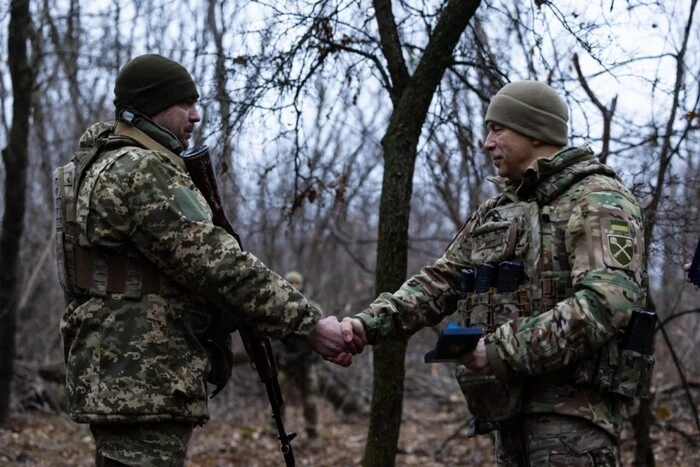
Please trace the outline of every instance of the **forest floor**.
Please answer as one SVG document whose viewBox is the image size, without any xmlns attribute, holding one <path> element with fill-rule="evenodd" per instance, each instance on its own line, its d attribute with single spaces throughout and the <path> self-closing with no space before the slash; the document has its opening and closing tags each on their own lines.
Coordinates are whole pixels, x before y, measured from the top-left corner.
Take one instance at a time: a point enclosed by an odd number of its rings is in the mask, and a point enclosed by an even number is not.
<svg viewBox="0 0 700 467">
<path fill-rule="evenodd" d="M 495 466 L 493 444 L 490 436 L 467 437 L 467 421 L 470 417 L 465 401 L 453 377 L 453 370 L 445 365 L 418 365 L 409 355 L 404 390 L 403 411 L 396 466 L 465 466 L 486 467 Z M 319 438 L 312 440 L 306 438 L 299 394 L 295 387 L 283 382 L 286 406 L 285 429 L 299 433 L 292 443 L 297 466 L 341 467 L 361 465 L 367 437 L 372 372 L 367 370 L 370 356 L 364 354 L 347 370 L 324 364 L 318 367 L 323 394 L 318 398 Z M 202 427 L 196 428 L 188 450 L 187 467 L 251 466 L 271 467 L 284 465 L 264 388 L 258 381 L 256 372 L 247 364 L 236 365 L 231 379 L 224 390 L 209 403 L 211 420 Z M 7 423 L 0 430 L 0 466 L 85 467 L 94 465 L 94 443 L 88 427 L 72 422 L 68 416 L 56 407 L 66 407 L 64 386 L 37 379 L 16 377 L 15 381 L 28 380 L 28 384 L 17 386 L 15 393 L 29 396 L 14 405 Z M 659 371 L 656 379 L 666 384 L 656 386 L 652 412 L 655 418 L 650 434 L 655 464 L 662 467 L 700 466 L 700 432 L 697 409 L 700 405 L 700 378 L 690 375 L 686 385 L 675 384 L 666 373 Z M 629 420 L 624 427 L 620 449 L 623 466 L 634 466 L 634 432 Z"/>
<path fill-rule="evenodd" d="M 404 419 L 402 424 L 396 466 L 494 466 L 492 444 L 488 436 L 466 439 L 464 403 L 460 400 L 435 405 L 420 399 L 407 399 L 404 403 Z M 224 411 L 222 407 L 215 408 L 211 421 L 201 428 L 196 429 L 189 448 L 187 467 L 240 465 L 251 466 L 275 466 L 284 465 L 273 431 L 268 407 L 261 394 L 236 399 L 232 410 Z M 93 466 L 94 444 L 87 426 L 73 423 L 67 416 L 38 412 L 12 413 L 8 425 L 0 430 L 0 465 L 19 466 Z M 297 466 L 360 466 L 366 439 L 367 414 L 344 414 L 322 399 L 319 404 L 322 429 L 319 439 L 311 441 L 302 434 L 292 442 Z M 652 434 L 656 464 L 665 467 L 699 465 L 700 457 L 697 441 L 656 424 Z M 303 432 L 303 420 L 300 408 L 293 402 L 288 409 L 286 424 L 288 428 Z M 632 465 L 632 434 L 629 428 L 624 433 L 622 447 L 623 465 Z M 691 423 L 682 431 L 698 434 Z"/>
</svg>

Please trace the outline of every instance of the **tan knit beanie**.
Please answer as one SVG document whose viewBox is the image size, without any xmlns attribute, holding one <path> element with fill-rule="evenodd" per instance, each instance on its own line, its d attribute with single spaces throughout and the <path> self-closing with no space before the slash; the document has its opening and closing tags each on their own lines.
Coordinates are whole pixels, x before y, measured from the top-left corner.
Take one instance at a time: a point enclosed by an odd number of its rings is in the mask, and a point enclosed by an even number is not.
<svg viewBox="0 0 700 467">
<path fill-rule="evenodd" d="M 556 91 L 546 84 L 536 81 L 520 81 L 507 84 L 492 98 L 486 113 L 485 121 L 497 123 L 525 135 L 543 142 L 566 147 L 568 139 L 568 109 L 566 104 Z"/>
</svg>

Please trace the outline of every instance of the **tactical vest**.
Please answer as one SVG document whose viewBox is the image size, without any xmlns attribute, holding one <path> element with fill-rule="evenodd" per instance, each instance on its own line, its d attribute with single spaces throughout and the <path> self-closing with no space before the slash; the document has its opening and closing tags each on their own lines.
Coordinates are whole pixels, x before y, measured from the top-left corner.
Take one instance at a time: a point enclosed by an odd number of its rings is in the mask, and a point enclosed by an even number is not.
<svg viewBox="0 0 700 467">
<path fill-rule="evenodd" d="M 145 147 L 129 137 L 113 135 L 99 139 L 95 147 L 79 149 L 70 162 L 64 166 L 56 168 L 53 174 L 54 184 L 56 227 L 56 252 L 59 280 L 68 301 L 90 296 L 104 297 L 109 293 L 124 294 L 126 298 L 139 299 L 143 294 L 163 292 L 170 284 L 155 266 L 141 254 L 133 249 L 129 249 L 121 254 L 96 253 L 77 222 L 77 205 L 78 191 L 86 169 L 93 163 L 102 152 L 113 150 L 128 146 Z"/>
<path fill-rule="evenodd" d="M 591 176 L 616 177 L 610 169 L 592 160 L 561 172 L 553 183 L 539 183 L 531 201 L 510 202 L 506 194 L 488 201 L 483 212 L 487 214 L 471 234 L 472 251 L 470 260 L 474 267 L 463 271 L 463 299 L 458 302 L 460 324 L 464 326 L 479 326 L 487 334 L 494 331 L 500 325 L 519 317 L 536 316 L 549 310 L 559 302 L 574 295 L 567 253 L 557 248 L 564 243 L 556 238 L 558 229 L 552 216 L 552 203 L 576 184 Z M 628 355 L 621 356 L 618 339 L 614 339 L 599 351 L 597 357 L 576 365 L 566 372 L 568 383 L 588 385 L 599 389 L 630 397 L 648 397 L 654 356 Z M 479 375 L 471 372 L 463 366 L 458 366 L 456 375 L 461 388 L 468 400 L 470 411 L 480 422 L 497 422 L 507 420 L 519 414 L 521 409 L 523 384 L 527 381 L 500 382 L 492 375 Z"/>
</svg>

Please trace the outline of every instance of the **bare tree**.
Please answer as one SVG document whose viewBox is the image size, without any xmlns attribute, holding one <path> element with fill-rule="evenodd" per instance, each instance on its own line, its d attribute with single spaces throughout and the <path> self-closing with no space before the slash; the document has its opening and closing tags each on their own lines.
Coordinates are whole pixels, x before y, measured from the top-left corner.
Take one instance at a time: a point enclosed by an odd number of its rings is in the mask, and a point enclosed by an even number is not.
<svg viewBox="0 0 700 467">
<path fill-rule="evenodd" d="M 3 285 L 0 291 L 0 424 L 4 423 L 8 416 L 15 351 L 16 310 L 18 303 L 19 285 L 17 280 L 19 267 L 18 262 L 21 240 L 23 235 L 27 178 L 27 149 L 32 92 L 34 85 L 34 75 L 27 52 L 29 45 L 31 22 L 28 0 L 12 1 L 11 8 L 8 41 L 8 58 L 13 90 L 13 104 L 12 123 L 9 135 L 8 146 L 2 150 L 2 157 L 6 172 L 5 201 L 11 208 L 5 209 L 0 236 L 0 273 Z"/>
<path fill-rule="evenodd" d="M 394 108 L 386 133 L 382 141 L 385 162 L 380 205 L 375 294 L 388 290 L 397 290 L 406 278 L 409 215 L 418 142 L 431 102 L 445 71 L 452 61 L 452 52 L 481 2 L 452 0 L 444 4 L 413 75 L 409 74 L 403 54 L 397 27 L 389 1 L 376 0 L 374 4 L 383 52 L 391 78 L 390 92 Z M 379 466 L 394 465 L 402 411 L 405 341 L 383 343 L 374 348 L 374 384 L 370 425 L 363 463 L 367 466 Z"/>
<path fill-rule="evenodd" d="M 438 54 L 432 49 L 451 8 L 461 4 L 460 22 L 475 4 L 467 1 L 413 1 L 299 0 L 295 2 L 264 2 L 133 0 L 116 3 L 44 0 L 32 3 L 37 20 L 31 40 L 37 55 L 32 98 L 21 107 L 32 111 L 27 132 L 23 203 L 18 204 L 16 151 L 3 150 L 4 170 L 2 259 L 3 294 L 15 280 L 14 291 L 18 359 L 60 361 L 58 326 L 61 293 L 51 266 L 51 168 L 67 161 L 85 124 L 112 118 L 112 88 L 117 71 L 133 56 L 147 52 L 167 54 L 191 69 L 200 87 L 204 119 L 195 139 L 214 147 L 227 205 L 245 237 L 246 246 L 276 270 L 297 267 L 308 273 L 311 295 L 336 314 L 355 314 L 379 292 L 395 290 L 405 277 L 440 254 L 444 245 L 489 191 L 486 179 L 494 170 L 481 149 L 483 117 L 489 98 L 507 81 L 530 78 L 546 81 L 566 95 L 572 111 L 571 134 L 573 142 L 589 142 L 598 149 L 600 159 L 616 168 L 640 198 L 648 200 L 651 292 L 661 315 L 683 315 L 665 327 L 676 348 L 657 345 L 658 369 L 678 363 L 685 373 L 699 370 L 692 356 L 700 321 L 695 314 L 682 314 L 697 298 L 690 289 L 675 293 L 684 281 L 679 268 L 697 244 L 699 107 L 698 42 L 693 17 L 697 2 L 512 2 L 497 0 L 481 3 L 461 39 Z M 379 376 L 394 378 L 403 371 L 403 344 L 391 344 L 375 354 L 394 356 L 381 363 L 397 373 L 389 373 L 365 357 L 351 369 L 368 392 L 370 375 L 375 374 L 375 417 L 391 408 L 397 417 L 371 422 L 368 446 L 389 445 L 365 458 L 380 463 L 390 457 L 400 425 L 400 399 L 377 395 L 386 388 L 394 394 L 415 394 L 411 372 L 427 371 L 419 364 L 407 369 L 407 382 L 384 384 Z M 17 113 L 5 107 L 24 102 L 14 78 L 17 68 L 0 64 L 0 139 L 15 132 Z M 645 33 L 644 48 L 616 38 L 630 20 Z M 430 331 L 409 341 L 405 354 L 413 360 L 434 336 Z M 655 33 L 663 39 L 661 49 L 646 48 L 646 37 Z M 4 33 L 15 46 L 21 38 L 5 28 L 7 13 L 0 12 Z M 22 239 L 11 249 L 4 232 L 12 228 Z M 628 88 L 643 88 L 642 97 L 630 107 Z M 438 55 L 448 62 L 425 72 L 429 59 Z M 13 276 L 5 262 L 16 254 Z M 640 438 L 640 449 L 648 453 L 648 445 Z M 11 332 L 1 322 L 0 333 Z"/>
</svg>

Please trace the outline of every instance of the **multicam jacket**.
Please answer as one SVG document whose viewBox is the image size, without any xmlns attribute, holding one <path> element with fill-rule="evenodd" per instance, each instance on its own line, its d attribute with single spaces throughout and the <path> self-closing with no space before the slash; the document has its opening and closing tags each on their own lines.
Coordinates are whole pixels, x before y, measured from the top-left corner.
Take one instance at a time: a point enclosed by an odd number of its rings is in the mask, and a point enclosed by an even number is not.
<svg viewBox="0 0 700 467">
<path fill-rule="evenodd" d="M 74 421 L 92 423 L 176 420 L 203 423 L 208 419 L 206 379 L 210 366 L 206 352 L 198 338 L 210 321 L 209 303 L 217 306 L 249 326 L 252 330 L 278 337 L 309 335 L 320 315 L 300 293 L 250 253 L 242 251 L 235 239 L 212 223 L 212 214 L 205 200 L 193 184 L 179 158 L 133 127 L 100 123 L 87 130 L 80 141 L 82 150 L 98 144 L 98 139 L 123 130 L 139 139 L 147 149 L 134 145 L 104 150 L 85 170 L 75 202 L 74 226 L 63 224 L 69 206 L 60 214 L 57 253 L 60 271 L 76 264 L 59 264 L 71 259 L 78 248 L 94 251 L 94 290 L 83 290 L 81 294 L 66 293 L 70 300 L 61 321 L 70 411 Z M 134 293 L 133 278 L 127 271 L 125 294 L 100 291 L 100 283 L 114 282 L 112 277 L 101 282 L 98 264 L 115 258 L 134 259 L 136 265 L 151 264 L 162 276 L 158 292 Z M 61 196 L 67 196 L 70 182 L 63 167 L 56 170 L 57 207 L 63 206 Z M 70 229 L 80 245 L 72 245 L 68 240 Z"/>
<path fill-rule="evenodd" d="M 645 272 L 642 213 L 636 199 L 621 183 L 610 168 L 597 162 L 589 148 L 565 148 L 550 158 L 537 160 L 526 172 L 520 183 L 498 180 L 503 192 L 486 202 L 468 220 L 439 259 L 406 281 L 396 293 L 382 293 L 368 308 L 357 316 L 365 325 L 369 342 L 374 343 L 391 336 L 408 337 L 423 327 L 436 324 L 455 311 L 455 298 L 460 293 L 460 269 L 515 260 L 524 264 L 525 272 L 521 290 L 526 296 L 524 300 L 510 300 L 502 295 L 474 294 L 467 301 L 469 309 L 459 317 L 464 324 L 475 324 L 475 312 L 490 302 L 491 324 L 485 340 L 490 366 L 494 374 L 485 380 L 460 365 L 457 369 L 458 380 L 468 400 L 471 411 L 487 421 L 503 421 L 521 414 L 536 413 L 559 413 L 583 417 L 614 434 L 620 429 L 619 398 L 609 391 L 609 375 L 594 374 L 601 362 L 613 360 L 616 355 L 617 339 L 629 319 L 633 306 L 644 306 L 646 276 Z M 494 406 L 481 409 L 491 399 L 504 406 L 501 414 L 488 413 Z"/>
</svg>

